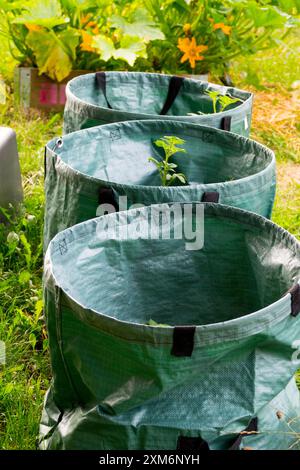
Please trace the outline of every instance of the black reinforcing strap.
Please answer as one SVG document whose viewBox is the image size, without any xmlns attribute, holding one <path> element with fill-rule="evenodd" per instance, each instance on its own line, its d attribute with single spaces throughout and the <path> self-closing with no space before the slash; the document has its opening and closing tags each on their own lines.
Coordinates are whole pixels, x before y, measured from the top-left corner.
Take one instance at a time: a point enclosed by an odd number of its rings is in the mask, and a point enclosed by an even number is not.
<svg viewBox="0 0 300 470">
<path fill-rule="evenodd" d="M 208 445 L 206 441 L 205 441 L 200 437 L 193 437 L 179 436 L 177 442 L 177 446 L 176 450 L 183 451 L 188 451 L 190 452 L 204 450 L 210 450 Z"/>
<path fill-rule="evenodd" d="M 219 201 L 219 193 L 215 191 L 210 191 L 212 192 L 204 192 L 202 196 L 201 202 L 209 202 L 218 203 Z"/>
<path fill-rule="evenodd" d="M 96 83 L 101 90 L 103 94 L 107 104 L 107 106 L 109 109 L 113 109 L 112 108 L 107 98 L 106 91 L 106 76 L 105 72 L 96 72 Z"/>
<path fill-rule="evenodd" d="M 171 354 L 178 357 L 190 357 L 192 354 L 194 346 L 194 337 L 196 326 L 175 326 L 173 332 L 173 343 L 172 347 Z"/>
<path fill-rule="evenodd" d="M 223 117 L 221 121 L 221 129 L 226 131 L 230 131 L 231 129 L 231 117 L 229 116 L 225 116 L 227 117 Z"/>
<path fill-rule="evenodd" d="M 45 145 L 44 154 L 44 180 L 46 179 L 47 171 L 47 148 Z"/>
<path fill-rule="evenodd" d="M 238 436 L 231 445 L 228 450 L 240 450 L 240 446 L 242 442 L 243 437 L 244 433 L 245 435 L 253 433 L 254 435 L 258 430 L 258 420 L 256 416 L 255 418 L 251 419 L 251 420 L 248 425 Z"/>
<path fill-rule="evenodd" d="M 116 200 L 113 190 L 110 188 L 100 188 L 98 194 L 98 199 L 99 205 L 105 204 L 109 204 L 114 207 L 116 212 L 120 211 L 119 210 L 119 206 L 117 201 Z"/>
<path fill-rule="evenodd" d="M 300 286 L 299 284 L 296 284 L 288 291 L 291 295 L 291 315 L 295 317 L 299 314 L 300 310 Z"/>
<path fill-rule="evenodd" d="M 160 115 L 164 115 L 168 112 L 175 100 L 180 90 L 183 83 L 184 79 L 183 77 L 174 76 L 170 78 L 168 93 L 166 100 L 162 109 L 160 113 Z"/>
</svg>

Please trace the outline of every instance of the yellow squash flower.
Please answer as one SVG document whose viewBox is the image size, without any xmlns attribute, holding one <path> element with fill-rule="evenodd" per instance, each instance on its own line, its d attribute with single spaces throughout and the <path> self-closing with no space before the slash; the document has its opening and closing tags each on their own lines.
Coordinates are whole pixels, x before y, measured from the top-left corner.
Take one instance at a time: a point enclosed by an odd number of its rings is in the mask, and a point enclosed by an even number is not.
<svg viewBox="0 0 300 470">
<path fill-rule="evenodd" d="M 232 27 L 223 23 L 217 23 L 213 25 L 213 29 L 216 30 L 221 29 L 225 35 L 230 35 Z"/>
<path fill-rule="evenodd" d="M 93 52 L 95 51 L 95 47 L 94 49 L 91 44 L 92 44 L 93 36 L 88 33 L 87 32 L 82 30 L 81 32 L 82 36 L 82 42 L 80 46 L 80 48 L 82 51 Z"/>
<path fill-rule="evenodd" d="M 99 32 L 99 28 L 96 22 L 95 21 L 91 21 L 92 16 L 93 15 L 89 14 L 87 15 L 86 15 L 81 18 L 81 24 L 85 26 L 83 27 L 86 29 L 91 29 L 94 34 L 98 34 Z"/>
<path fill-rule="evenodd" d="M 184 54 L 181 59 L 181 63 L 185 62 L 185 61 L 189 60 L 191 66 L 194 70 L 196 63 L 196 61 L 205 59 L 204 58 L 204 56 L 199 54 L 209 49 L 208 48 L 208 46 L 204 45 L 197 45 L 196 43 L 196 39 L 193 37 L 192 39 L 188 38 L 179 38 L 178 41 L 178 47 Z"/>
<path fill-rule="evenodd" d="M 87 14 L 82 16 L 80 22 L 81 22 L 81 26 L 82 25 L 88 22 L 92 17 L 93 16 L 89 13 Z"/>
<path fill-rule="evenodd" d="M 41 26 L 29 23 L 25 23 L 26 28 L 30 31 L 38 31 L 42 30 L 42 27 Z"/>
<path fill-rule="evenodd" d="M 183 26 L 183 30 L 186 35 L 189 35 L 191 32 L 191 24 L 187 23 Z"/>
</svg>

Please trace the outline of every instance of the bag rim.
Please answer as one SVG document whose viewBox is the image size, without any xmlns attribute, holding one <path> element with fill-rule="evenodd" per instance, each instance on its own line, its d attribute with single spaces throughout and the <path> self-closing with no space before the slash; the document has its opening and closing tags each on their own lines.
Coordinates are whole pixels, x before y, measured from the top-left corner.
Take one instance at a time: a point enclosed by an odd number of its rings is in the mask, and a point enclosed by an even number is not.
<svg viewBox="0 0 300 470">
<path fill-rule="evenodd" d="M 159 119 L 159 115 L 155 114 L 141 113 L 123 110 L 109 109 L 108 107 L 96 105 L 80 98 L 74 94 L 75 90 L 72 89 L 76 83 L 84 79 L 88 79 L 96 76 L 96 72 L 82 75 L 72 78 L 67 84 L 66 89 L 67 107 L 68 105 L 68 101 L 76 105 L 77 104 L 83 105 L 95 114 L 99 111 L 105 114 L 114 114 L 121 117 L 124 121 L 124 115 L 128 116 L 127 120 L 146 119 L 153 119 L 156 115 Z M 174 116 L 162 116 L 163 119 L 171 119 L 175 120 L 181 118 L 187 121 L 195 121 L 195 117 L 199 121 L 207 119 L 210 120 L 216 116 L 221 118 L 234 114 L 239 115 L 243 113 L 246 109 L 251 108 L 254 96 L 253 93 L 233 87 L 228 87 L 220 85 L 214 84 L 210 82 L 196 80 L 191 78 L 184 77 L 184 83 L 196 86 L 203 85 L 203 84 L 212 85 L 217 88 L 229 90 L 237 90 L 241 95 L 245 95 L 245 100 L 235 108 L 221 112 L 195 116 L 180 115 Z M 107 71 L 106 74 L 117 75 L 126 75 L 131 77 L 138 76 L 143 76 L 151 78 L 169 78 L 174 75 L 166 74 L 139 72 Z"/>
<path fill-rule="evenodd" d="M 121 320 L 103 313 L 95 309 L 87 308 L 66 291 L 55 276 L 53 268 L 53 257 L 58 252 L 60 240 L 69 243 L 76 241 L 76 232 L 81 231 L 86 232 L 84 236 L 89 236 L 102 218 L 115 217 L 116 212 L 83 222 L 58 233 L 51 241 L 46 252 L 44 270 L 44 288 L 55 293 L 58 288 L 63 294 L 64 300 L 68 303 L 74 314 L 78 315 L 81 319 L 93 326 L 109 334 L 134 343 L 151 343 L 157 346 L 171 345 L 173 341 L 173 334 L 174 326 L 158 327 L 135 322 Z M 292 321 L 299 321 L 300 315 L 297 319 L 291 316 L 291 294 L 288 292 L 276 301 L 256 311 L 231 320 L 203 325 L 195 325 L 195 347 L 201 347 L 222 342 L 229 342 L 249 337 L 259 333 L 276 324 L 290 317 Z M 298 251 L 300 257 L 300 242 L 286 230 L 262 216 L 245 210 L 221 204 L 194 202 L 205 206 L 205 212 L 209 215 L 226 217 L 236 221 L 241 221 L 244 225 L 254 226 L 270 233 L 276 233 L 281 237 L 281 241 L 286 244 L 287 248 L 294 251 L 294 255 Z M 139 209 L 131 209 L 117 214 L 133 217 Z M 157 204 L 154 206 L 170 206 L 166 204 Z M 299 278 L 294 282 L 300 284 L 300 272 Z M 141 210 L 149 210 L 149 205 Z"/>
</svg>

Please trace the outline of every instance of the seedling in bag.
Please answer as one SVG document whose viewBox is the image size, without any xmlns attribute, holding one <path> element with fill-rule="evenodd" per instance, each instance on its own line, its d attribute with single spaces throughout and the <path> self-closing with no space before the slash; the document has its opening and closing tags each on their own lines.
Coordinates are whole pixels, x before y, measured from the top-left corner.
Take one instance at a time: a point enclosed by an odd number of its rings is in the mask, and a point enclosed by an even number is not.
<svg viewBox="0 0 300 470">
<path fill-rule="evenodd" d="M 213 107 L 213 113 L 216 113 L 225 111 L 229 106 L 238 102 L 242 102 L 242 100 L 238 98 L 231 97 L 230 95 L 224 95 L 219 92 L 220 91 L 216 91 L 210 90 L 212 91 L 206 91 L 205 94 L 206 94 L 211 98 Z M 206 114 L 200 111 L 197 111 L 197 113 L 188 113 L 189 115 Z"/>
<path fill-rule="evenodd" d="M 177 146 L 178 145 L 183 145 L 186 141 L 176 136 L 164 136 L 154 142 L 157 147 L 162 147 L 164 151 L 164 157 L 162 161 L 159 161 L 153 157 L 149 157 L 149 161 L 155 164 L 159 172 L 161 178 L 162 186 L 170 186 L 175 185 L 177 179 L 181 184 L 188 184 L 186 176 L 182 173 L 175 173 L 178 165 L 172 162 L 170 162 L 170 158 L 175 154 L 179 152 L 187 153 L 185 149 Z"/>
</svg>

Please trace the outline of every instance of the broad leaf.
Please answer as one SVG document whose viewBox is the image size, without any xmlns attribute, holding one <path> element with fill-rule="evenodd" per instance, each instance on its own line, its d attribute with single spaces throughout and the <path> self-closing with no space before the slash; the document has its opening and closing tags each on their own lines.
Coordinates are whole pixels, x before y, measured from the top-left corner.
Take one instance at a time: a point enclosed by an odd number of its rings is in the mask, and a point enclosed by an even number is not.
<svg viewBox="0 0 300 470">
<path fill-rule="evenodd" d="M 162 165 L 162 162 L 160 162 L 156 159 L 152 157 L 149 157 L 148 160 L 149 161 L 154 163 L 155 165 L 160 166 Z"/>
<path fill-rule="evenodd" d="M 88 10 L 94 13 L 98 10 L 98 9 L 107 7 L 111 4 L 111 0 L 60 0 L 60 1 L 62 8 L 70 14 L 74 14 L 74 12 L 78 12 L 78 13 L 87 11 Z"/>
<path fill-rule="evenodd" d="M 45 27 L 50 29 L 58 25 L 67 23 L 69 19 L 63 16 L 62 13 L 60 4 L 58 0 L 32 0 L 28 6 L 23 6 L 24 12 L 22 15 L 14 19 L 12 23 L 23 24 L 33 24 Z"/>
<path fill-rule="evenodd" d="M 295 9 L 299 14 L 300 10 L 300 0 L 278 0 L 278 4 L 281 10 L 286 11 L 289 13 L 293 13 Z"/>
<path fill-rule="evenodd" d="M 89 9 L 93 7 L 95 8 L 99 5 L 99 0 L 97 4 L 97 0 L 60 0 L 62 7 L 68 10 L 79 10 L 83 11 Z"/>
<path fill-rule="evenodd" d="M 159 29 L 148 15 L 143 9 L 137 9 L 132 18 L 132 22 L 127 21 L 122 16 L 113 15 L 111 19 L 112 26 L 116 28 L 121 29 L 124 34 L 130 36 L 136 36 L 142 39 L 146 42 L 157 39 L 163 40 L 165 37 L 161 30 Z"/>
<path fill-rule="evenodd" d="M 0 9 L 5 11 L 8 12 L 8 11 L 23 10 L 24 8 L 24 1 L 20 1 L 10 2 L 6 0 L 0 0 Z"/>
<path fill-rule="evenodd" d="M 176 174 L 174 175 L 176 179 L 177 178 L 181 183 L 185 184 L 187 181 L 185 175 L 181 173 Z"/>
<path fill-rule="evenodd" d="M 246 10 L 245 8 L 245 14 L 253 21 L 256 28 L 263 27 L 267 27 L 276 29 L 278 28 L 282 28 L 287 25 L 290 19 L 289 15 L 270 5 L 266 5 L 263 7 L 259 7 L 256 2 L 250 2 Z"/>
<path fill-rule="evenodd" d="M 35 55 L 40 74 L 44 73 L 54 80 L 60 81 L 67 77 L 71 71 L 76 54 L 75 50 L 79 42 L 79 35 L 77 31 L 73 29 L 68 29 L 56 35 L 54 32 L 38 31 L 31 31 L 28 33 L 26 41 L 28 46 L 32 49 Z"/>
<path fill-rule="evenodd" d="M 114 56 L 115 59 L 122 59 L 128 62 L 129 66 L 133 66 L 137 57 L 143 57 L 143 58 L 147 57 L 146 48 L 146 44 L 137 37 L 124 36 L 121 41 L 120 45 L 121 47 L 115 51 Z"/>
<path fill-rule="evenodd" d="M 146 46 L 140 39 L 136 37 L 132 37 L 124 36 L 120 43 L 121 48 L 115 48 L 113 41 L 109 38 L 103 35 L 95 35 L 92 42 L 92 47 L 95 47 L 99 52 L 101 57 L 105 62 L 112 58 L 125 60 L 129 65 L 133 66 L 137 57 L 146 57 Z"/>
<path fill-rule="evenodd" d="M 114 56 L 115 49 L 113 41 L 109 38 L 103 35 L 95 35 L 92 42 L 92 47 L 93 47 L 99 51 L 101 57 L 104 61 L 108 61 L 110 59 Z"/>
</svg>

